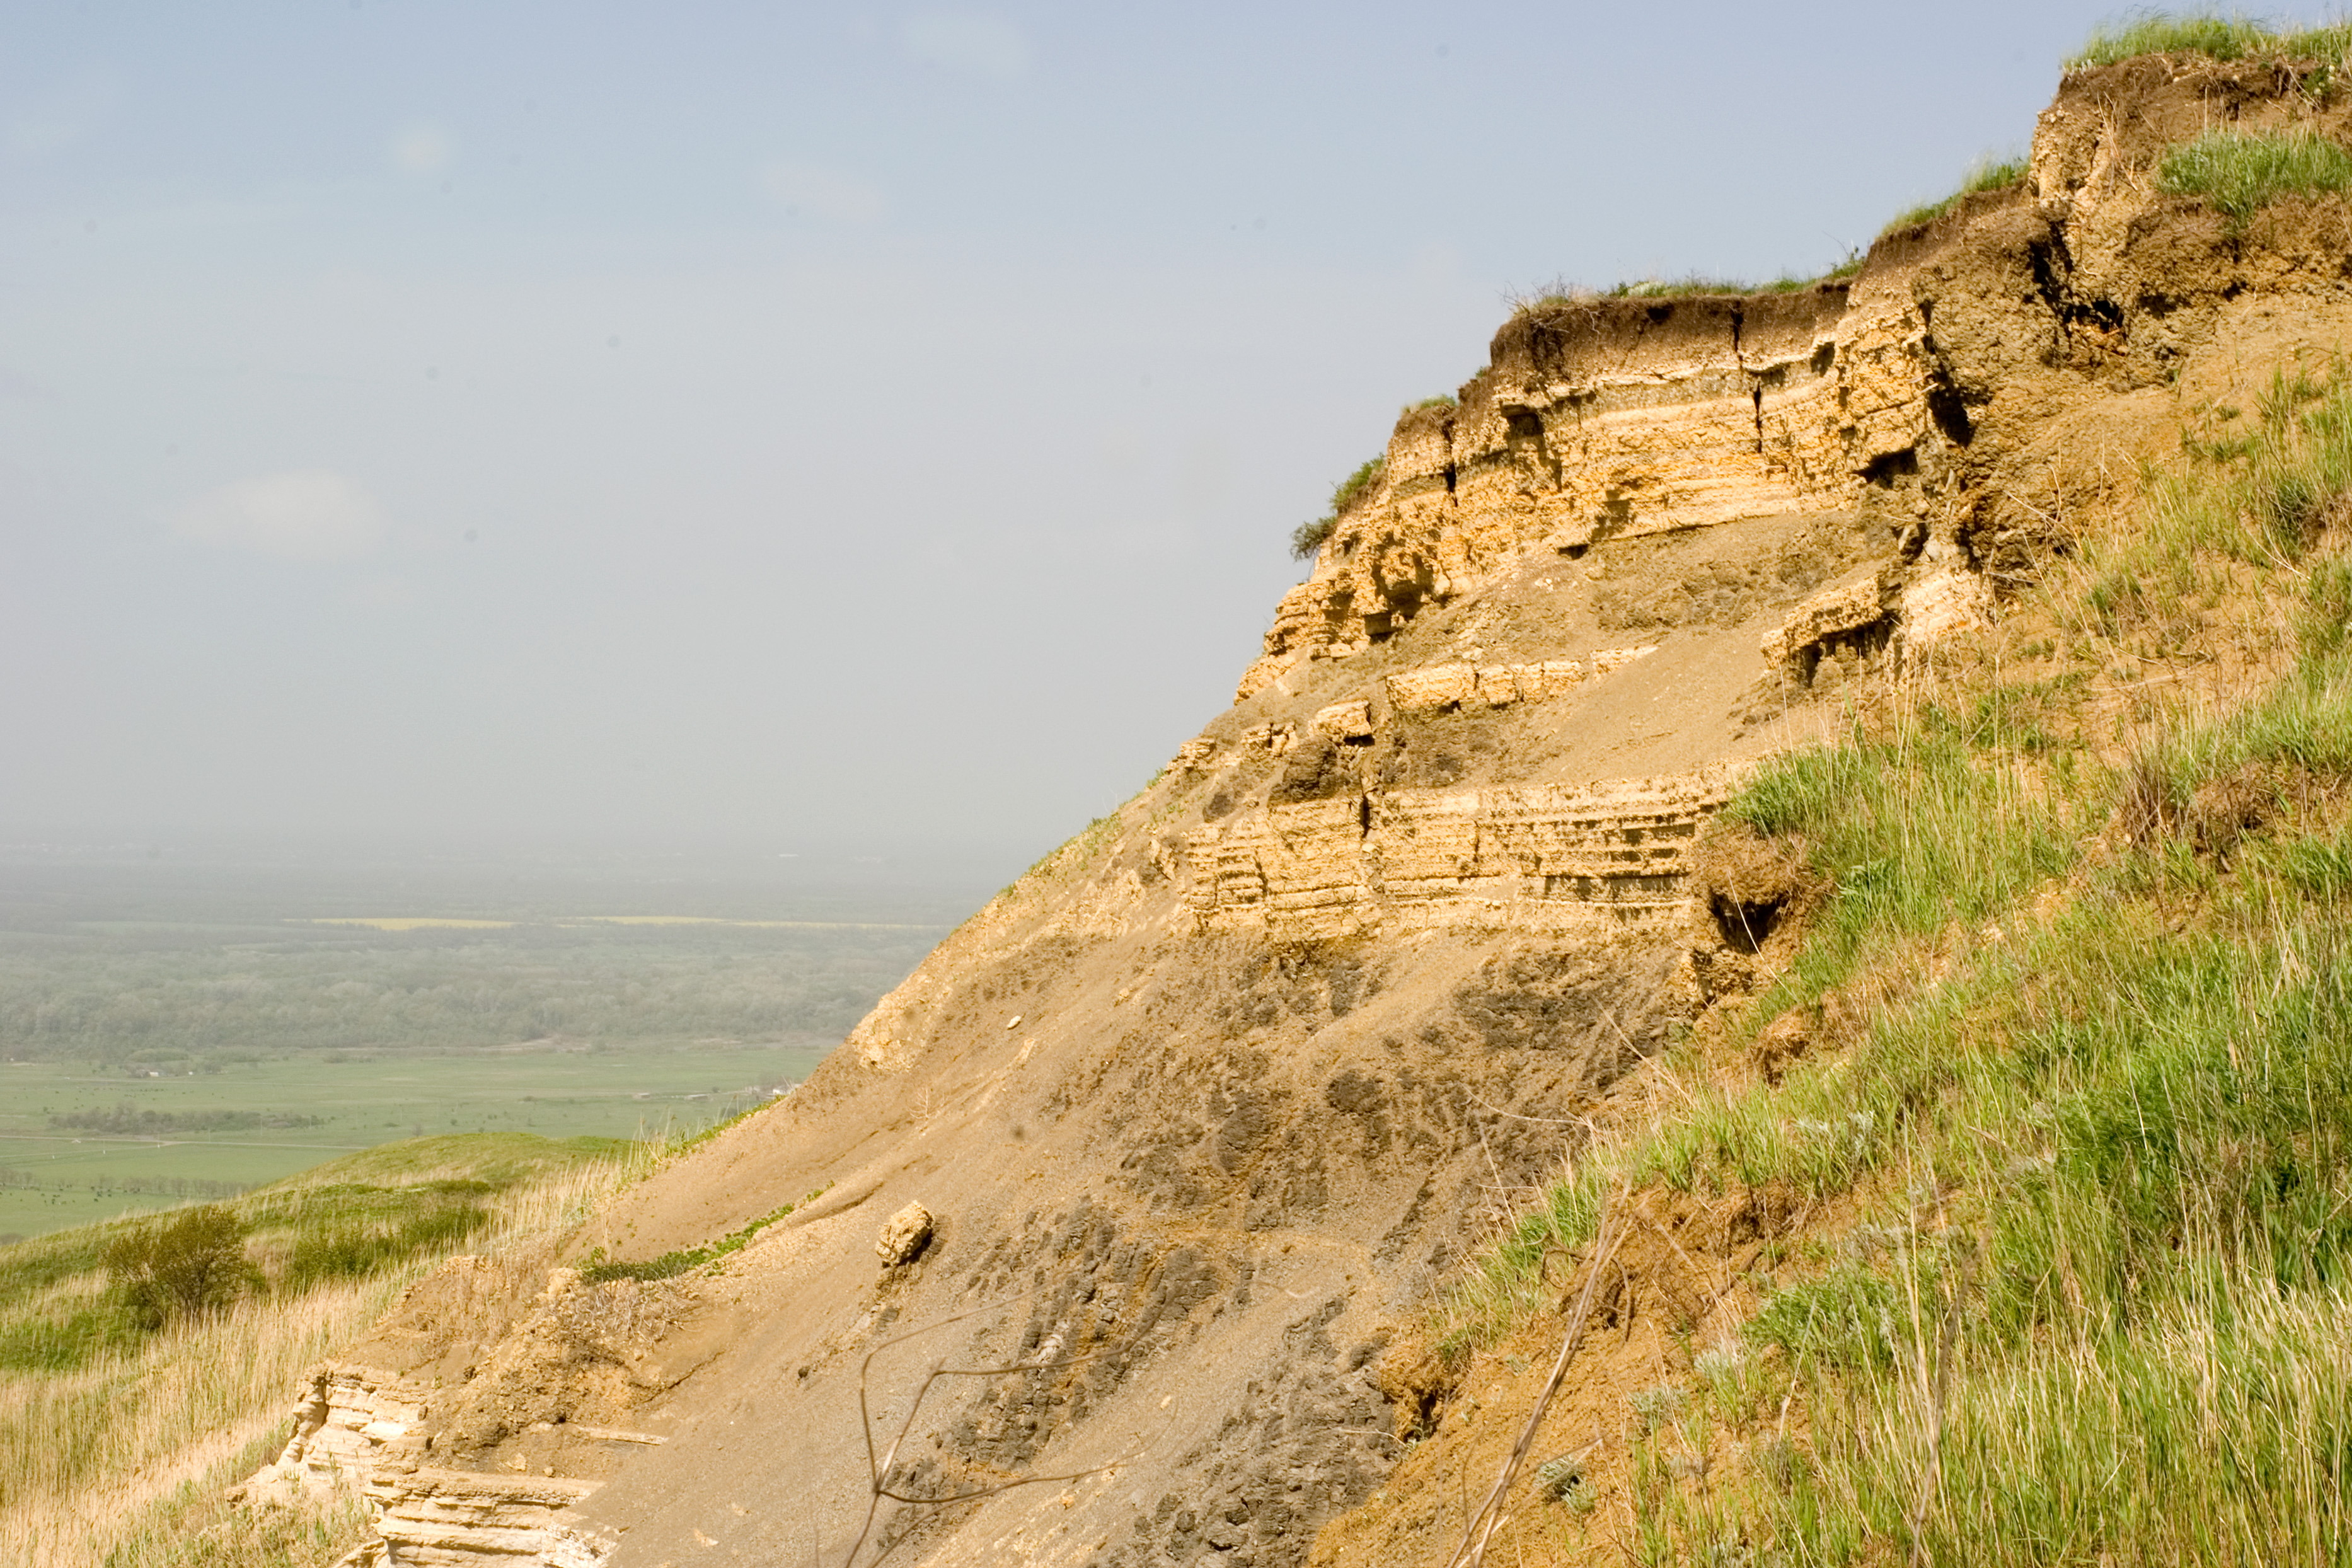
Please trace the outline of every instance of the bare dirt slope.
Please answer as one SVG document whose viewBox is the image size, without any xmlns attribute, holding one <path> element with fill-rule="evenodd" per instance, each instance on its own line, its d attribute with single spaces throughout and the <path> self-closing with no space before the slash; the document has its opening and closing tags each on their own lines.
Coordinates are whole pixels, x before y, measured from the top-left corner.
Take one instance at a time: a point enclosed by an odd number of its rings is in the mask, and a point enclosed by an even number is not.
<svg viewBox="0 0 2352 1568">
<path fill-rule="evenodd" d="M 1749 760 L 1831 730 L 1853 694 L 1965 647 L 2071 512 L 2113 506 L 2192 398 L 2285 353 L 2337 344 L 2352 323 L 2343 203 L 2283 203 L 2239 235 L 2201 205 L 2152 195 L 2147 172 L 2162 147 L 2212 122 L 2329 121 L 2285 66 L 2153 58 L 2071 78 L 2038 128 L 2030 179 L 1880 241 L 1856 276 L 1785 295 L 1555 300 L 1514 316 L 1456 403 L 1401 418 L 1380 480 L 1342 515 L 1225 711 L 1146 791 L 1046 859 L 944 943 L 800 1090 L 647 1179 L 583 1232 L 568 1258 L 648 1261 L 769 1222 L 715 1263 L 658 1283 L 547 1276 L 436 1281 L 352 1353 L 404 1414 L 350 1452 L 374 1465 L 398 1562 L 844 1563 L 857 1543 L 919 1563 L 1302 1563 L 1323 1526 L 1374 1494 L 1449 1393 L 1410 1341 L 1465 1252 L 1547 1175 L 1633 1068 L 1745 974 L 1777 911 L 1691 881 L 1691 844 Z M 1443 1560 L 1437 1524 L 1367 1513 L 1327 1538 L 1339 1561 Z M 877 1257 L 877 1236 L 911 1204 L 933 1227 L 910 1260 Z M 870 1447 L 905 1430 L 877 1508 Z"/>
</svg>

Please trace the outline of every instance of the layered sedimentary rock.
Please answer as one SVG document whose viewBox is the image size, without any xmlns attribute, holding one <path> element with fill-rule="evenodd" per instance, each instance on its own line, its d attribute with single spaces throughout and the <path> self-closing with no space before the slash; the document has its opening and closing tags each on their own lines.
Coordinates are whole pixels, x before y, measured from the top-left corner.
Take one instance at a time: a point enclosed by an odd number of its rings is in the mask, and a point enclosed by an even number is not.
<svg viewBox="0 0 2352 1568">
<path fill-rule="evenodd" d="M 376 1515 L 376 1537 L 343 1559 L 344 1568 L 589 1568 L 604 1550 L 582 1534 L 570 1510 L 596 1491 L 599 1481 L 555 1475 L 455 1469 L 426 1463 L 436 1422 L 432 1389 L 402 1373 L 351 1362 L 329 1362 L 310 1370 L 291 1415 L 291 1433 L 278 1458 L 239 1489 L 244 1500 L 257 1506 L 289 1505 L 336 1496 L 363 1498 Z M 574 1427 L 569 1436 L 610 1443 L 658 1444 L 660 1436 L 599 1427 Z"/>
<path fill-rule="evenodd" d="M 345 1560 L 350 1568 L 593 1568 L 608 1555 L 609 1544 L 583 1533 L 572 1510 L 597 1489 L 597 1483 L 558 1477 L 505 1476 L 421 1467 L 377 1472 L 364 1493 L 379 1508 L 378 1539 Z"/>
<path fill-rule="evenodd" d="M 1305 656 L 1344 657 L 1388 637 L 1425 607 L 1475 592 L 1538 544 L 1573 558 L 1596 543 L 1850 503 L 1874 460 L 1914 445 L 1925 418 L 1923 379 L 1899 310 L 1841 280 L 1788 295 L 1641 301 L 1568 300 L 1523 312 L 1496 336 L 1489 363 L 1452 405 L 1408 410 L 1389 442 L 1382 479 L 1347 511 L 1318 552 L 1313 575 L 1282 600 L 1262 657 L 1240 683 L 1244 698 Z"/>
<path fill-rule="evenodd" d="M 1700 822 L 1726 799 L 1736 775 L 1725 770 L 1688 778 L 1619 782 L 1583 789 L 1557 786 L 1398 792 L 1265 807 L 1195 830 L 1185 841 L 1187 905 L 1202 929 L 1253 930 L 1278 942 L 1318 940 L 1386 929 L 1407 931 L 1442 926 L 1609 934 L 1633 921 L 1656 921 L 1678 913 L 1684 902 L 1687 851 Z"/>
<path fill-rule="evenodd" d="M 353 1491 L 366 1484 L 381 1462 L 414 1461 L 423 1452 L 429 1408 L 429 1394 L 393 1372 L 353 1363 L 330 1361 L 312 1369 L 306 1376 L 291 1413 L 289 1438 L 275 1461 L 247 1481 L 242 1490 L 255 1503 L 287 1503 Z"/>
<path fill-rule="evenodd" d="M 1513 664 L 1477 665 L 1458 663 L 1424 667 L 1386 677 L 1385 689 L 1390 703 L 1400 711 L 1444 710 L 1476 705 L 1497 708 L 1521 702 L 1538 702 L 1569 692 L 1589 679 L 1601 678 L 1656 649 L 1648 647 L 1600 650 L 1588 661 L 1560 658 Z"/>
</svg>

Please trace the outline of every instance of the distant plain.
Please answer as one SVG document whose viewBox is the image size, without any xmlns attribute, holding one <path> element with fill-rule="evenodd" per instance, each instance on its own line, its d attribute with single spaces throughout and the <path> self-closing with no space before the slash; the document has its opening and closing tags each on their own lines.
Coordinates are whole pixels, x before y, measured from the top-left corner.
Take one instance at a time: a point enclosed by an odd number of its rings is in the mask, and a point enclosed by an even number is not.
<svg viewBox="0 0 2352 1568">
<path fill-rule="evenodd" d="M 28 1237 L 135 1211 L 232 1194 L 384 1142 L 457 1131 L 627 1138 L 692 1131 L 740 1111 L 805 1077 L 864 1012 L 981 900 L 972 890 L 689 867 L 364 865 L 333 868 L 165 864 L 100 858 L 86 863 L 0 863 L 0 1237 Z"/>
</svg>

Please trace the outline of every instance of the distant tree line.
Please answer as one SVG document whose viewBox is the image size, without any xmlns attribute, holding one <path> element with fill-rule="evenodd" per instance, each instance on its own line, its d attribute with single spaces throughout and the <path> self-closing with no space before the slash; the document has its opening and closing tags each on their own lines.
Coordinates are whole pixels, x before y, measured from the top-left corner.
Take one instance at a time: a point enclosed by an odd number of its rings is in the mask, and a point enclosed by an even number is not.
<svg viewBox="0 0 2352 1568">
<path fill-rule="evenodd" d="M 147 1136 L 313 1127 L 323 1123 L 319 1116 L 231 1110 L 188 1111 L 163 1111 L 140 1108 L 126 1100 L 111 1108 L 51 1115 L 48 1120 L 54 1128 L 107 1134 Z"/>
<path fill-rule="evenodd" d="M 63 1192 L 91 1192 L 102 1196 L 121 1194 L 152 1194 L 181 1199 L 223 1200 L 236 1198 L 253 1189 L 252 1184 L 190 1177 L 144 1175 L 105 1178 L 96 1182 L 42 1182 L 31 1172 L 18 1167 L 0 1166 L 0 1188 Z"/>
</svg>

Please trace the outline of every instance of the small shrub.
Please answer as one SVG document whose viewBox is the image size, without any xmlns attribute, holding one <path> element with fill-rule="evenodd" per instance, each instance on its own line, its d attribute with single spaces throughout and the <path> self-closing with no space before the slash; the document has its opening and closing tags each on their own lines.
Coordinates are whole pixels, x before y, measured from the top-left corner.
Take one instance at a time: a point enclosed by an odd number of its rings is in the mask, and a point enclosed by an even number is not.
<svg viewBox="0 0 2352 1568">
<path fill-rule="evenodd" d="M 1675 1384 L 1662 1384 L 1634 1392 L 1626 1397 L 1645 1435 L 1678 1418 L 1686 1407 L 1688 1396 L 1685 1389 Z"/>
<path fill-rule="evenodd" d="M 1583 1486 L 1582 1459 L 1580 1455 L 1562 1455 L 1541 1465 L 1537 1471 L 1537 1493 L 1544 1501 L 1568 1504 L 1573 1512 L 1590 1512 L 1594 1501 L 1591 1489 Z"/>
<path fill-rule="evenodd" d="M 1769 1298 L 1744 1331 L 1752 1343 L 1780 1347 L 1794 1363 L 1801 1359 L 1835 1368 L 1883 1370 L 1895 1364 L 1898 1303 L 1895 1285 L 1882 1274 L 1858 1264 L 1846 1262 L 1816 1278 L 1784 1288 Z"/>
<path fill-rule="evenodd" d="M 152 1331 L 179 1319 L 205 1314 L 227 1306 L 246 1290 L 255 1272 L 243 1252 L 244 1226 L 223 1205 L 207 1205 L 184 1211 L 174 1219 L 131 1227 L 107 1247 L 102 1260 L 136 1322 Z"/>
<path fill-rule="evenodd" d="M 2166 195 L 2200 197 L 2222 214 L 2233 230 L 2242 228 L 2261 207 L 2284 197 L 2352 193 L 2352 152 L 2332 140 L 2300 130 L 2248 132 L 2210 132 L 2168 150 L 2158 168 L 2158 185 Z"/>
<path fill-rule="evenodd" d="M 1343 514 L 1378 484 L 1385 472 L 1385 456 L 1367 460 L 1334 488 L 1326 515 L 1300 525 L 1291 535 L 1291 551 L 1295 559 L 1310 559 L 1328 538 Z"/>
</svg>

